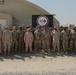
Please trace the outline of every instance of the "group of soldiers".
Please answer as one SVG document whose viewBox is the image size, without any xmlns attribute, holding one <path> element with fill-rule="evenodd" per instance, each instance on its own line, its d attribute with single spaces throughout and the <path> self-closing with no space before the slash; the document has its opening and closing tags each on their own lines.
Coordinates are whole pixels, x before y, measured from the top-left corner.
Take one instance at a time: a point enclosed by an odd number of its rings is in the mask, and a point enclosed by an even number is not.
<svg viewBox="0 0 76 75">
<path fill-rule="evenodd" d="M 30 26 L 26 26 L 25 28 L 21 26 L 21 28 L 20 26 L 18 30 L 15 25 L 14 27 L 13 25 L 13 28 L 11 32 L 8 26 L 6 26 L 4 31 L 1 31 L 1 27 L 0 30 L 0 54 L 4 53 L 2 54 L 7 55 L 7 54 L 9 55 L 13 53 L 17 53 L 18 51 L 18 53 L 23 52 L 27 52 L 25 53 L 30 52 L 36 52 L 34 53 L 38 52 L 36 53 L 44 52 L 51 53 L 51 51 L 56 51 L 60 52 L 61 51 L 66 53 L 67 52 L 76 52 L 76 30 L 75 26 L 63 27 L 64 26 L 59 27 L 61 26 L 56 26 L 50 27 L 47 25 L 46 25 L 43 27 L 42 27 L 39 25 L 36 26 L 36 28 L 33 28 L 32 25 L 28 25 Z"/>
</svg>

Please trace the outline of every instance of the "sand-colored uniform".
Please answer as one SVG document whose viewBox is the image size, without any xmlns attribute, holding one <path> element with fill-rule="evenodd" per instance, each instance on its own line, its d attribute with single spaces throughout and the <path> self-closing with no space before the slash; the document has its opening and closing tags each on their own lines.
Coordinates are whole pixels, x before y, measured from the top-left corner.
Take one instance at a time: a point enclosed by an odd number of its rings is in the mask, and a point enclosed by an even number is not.
<svg viewBox="0 0 76 75">
<path fill-rule="evenodd" d="M 3 33 L 3 38 L 4 50 L 5 55 L 7 50 L 8 50 L 8 54 L 10 54 L 11 47 L 12 37 L 11 32 L 10 31 L 6 31 L 6 29 Z"/>
<path fill-rule="evenodd" d="M 56 30 L 52 30 L 51 34 L 53 42 L 53 50 L 55 51 L 56 50 L 60 51 L 60 31 Z"/>
<path fill-rule="evenodd" d="M 32 48 L 33 40 L 33 35 L 31 31 L 27 32 L 29 31 L 26 31 L 24 36 L 25 48 L 26 53 L 29 49 L 30 51 L 31 52 L 32 52 Z"/>
</svg>

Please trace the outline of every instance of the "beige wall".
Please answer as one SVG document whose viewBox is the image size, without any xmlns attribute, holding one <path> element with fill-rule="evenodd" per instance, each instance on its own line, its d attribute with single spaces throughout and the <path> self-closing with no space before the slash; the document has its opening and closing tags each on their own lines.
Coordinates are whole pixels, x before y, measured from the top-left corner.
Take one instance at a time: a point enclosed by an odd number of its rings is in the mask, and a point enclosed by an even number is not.
<svg viewBox="0 0 76 75">
<path fill-rule="evenodd" d="M 11 15 L 7 14 L 0 13 L 0 24 L 2 24 L 2 30 L 4 30 L 5 26 L 9 26 L 7 27 L 12 28 L 13 24 L 13 19 Z M 4 23 L 3 24 L 3 22 L 4 22 Z"/>
<path fill-rule="evenodd" d="M 13 18 L 15 24 L 16 23 L 18 26 L 24 24 L 26 25 L 31 23 L 32 21 L 32 15 L 41 14 L 45 14 L 49 15 L 51 13 L 49 13 L 40 7 L 34 4 L 24 0 L 4 0 L 4 4 L 0 4 L 0 13 L 10 14 Z M 58 20 L 54 18 L 56 23 L 57 21 L 58 23 Z"/>
</svg>

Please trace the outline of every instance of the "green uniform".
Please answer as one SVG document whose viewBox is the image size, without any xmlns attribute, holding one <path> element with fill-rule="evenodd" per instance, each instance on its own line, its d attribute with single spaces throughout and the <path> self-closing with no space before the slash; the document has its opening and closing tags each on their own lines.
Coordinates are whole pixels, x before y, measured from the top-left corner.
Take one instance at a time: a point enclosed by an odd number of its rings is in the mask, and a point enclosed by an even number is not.
<svg viewBox="0 0 76 75">
<path fill-rule="evenodd" d="M 24 31 L 22 30 L 23 31 L 19 30 L 18 31 L 18 48 L 19 52 L 23 52 L 24 48 L 24 38 L 23 40 L 24 36 Z"/>
<path fill-rule="evenodd" d="M 75 37 L 76 39 L 75 35 L 75 31 L 72 29 L 71 28 L 69 37 L 70 39 L 70 51 L 74 51 L 75 49 Z"/>
<path fill-rule="evenodd" d="M 18 33 L 19 32 L 15 31 L 12 30 L 11 34 L 12 32 L 12 51 L 17 52 L 18 48 Z"/>
<path fill-rule="evenodd" d="M 35 52 L 40 52 L 41 48 L 41 34 L 42 34 L 40 30 L 35 30 L 34 35 L 34 48 Z"/>
<path fill-rule="evenodd" d="M 43 35 L 42 36 L 42 40 L 43 50 L 47 52 L 51 51 L 50 50 L 50 44 L 51 38 L 51 34 L 49 29 L 44 30 L 42 31 Z"/>
<path fill-rule="evenodd" d="M 68 37 L 65 30 L 62 30 L 61 33 L 61 37 L 62 45 L 62 49 L 63 51 L 67 51 L 68 47 Z"/>
</svg>

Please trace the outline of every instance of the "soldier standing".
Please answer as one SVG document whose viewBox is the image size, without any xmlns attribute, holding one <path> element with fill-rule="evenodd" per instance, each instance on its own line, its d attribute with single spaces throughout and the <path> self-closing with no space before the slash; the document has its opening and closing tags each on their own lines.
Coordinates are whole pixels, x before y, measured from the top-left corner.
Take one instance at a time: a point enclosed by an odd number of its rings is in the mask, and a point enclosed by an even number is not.
<svg viewBox="0 0 76 75">
<path fill-rule="evenodd" d="M 13 26 L 13 30 L 11 31 L 12 35 L 12 51 L 17 52 L 18 42 L 18 33 L 16 29 L 16 26 Z"/>
<path fill-rule="evenodd" d="M 25 33 L 24 37 L 25 47 L 26 48 L 25 50 L 27 53 L 29 49 L 31 53 L 32 51 L 33 53 L 32 49 L 33 39 L 33 35 L 30 29 L 29 27 Z"/>
<path fill-rule="evenodd" d="M 10 54 L 11 45 L 12 41 L 12 36 L 10 30 L 9 31 L 8 27 L 6 27 L 4 32 L 3 33 L 3 38 L 4 50 L 4 55 L 6 55 L 6 51 L 8 50 L 8 54 Z"/>
<path fill-rule="evenodd" d="M 56 50 L 60 51 L 60 31 L 56 29 L 58 28 L 56 27 L 54 27 L 54 30 L 52 30 L 51 34 L 53 42 L 53 50 L 56 51 Z"/>
<path fill-rule="evenodd" d="M 45 51 L 49 53 L 50 52 L 50 48 L 51 44 L 50 46 L 51 40 L 51 33 L 49 29 L 49 27 L 50 26 L 46 25 L 44 30 L 43 31 L 44 35 L 43 46 Z"/>
<path fill-rule="evenodd" d="M 1 26 L 0 29 L 0 55 L 2 52 L 2 39 L 3 33 L 2 35 Z"/>
<path fill-rule="evenodd" d="M 18 34 L 18 48 L 19 52 L 23 52 L 24 48 L 24 39 L 23 41 L 24 36 L 24 32 L 22 28 L 23 27 L 19 27 Z"/>
<path fill-rule="evenodd" d="M 75 38 L 75 32 L 73 28 L 70 30 L 70 35 L 69 36 L 70 40 L 70 44 L 69 48 L 70 46 L 70 51 L 74 51 L 75 49 L 75 40 L 76 36 Z"/>
<path fill-rule="evenodd" d="M 62 42 L 62 50 L 65 52 L 67 52 L 68 48 L 68 37 L 65 29 L 63 28 L 60 35 L 61 37 L 60 38 Z"/>
<path fill-rule="evenodd" d="M 34 48 L 35 52 L 40 52 L 41 50 L 41 37 L 42 35 L 39 24 L 36 28 L 36 29 L 34 33 Z"/>
</svg>

